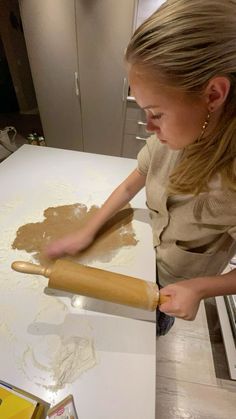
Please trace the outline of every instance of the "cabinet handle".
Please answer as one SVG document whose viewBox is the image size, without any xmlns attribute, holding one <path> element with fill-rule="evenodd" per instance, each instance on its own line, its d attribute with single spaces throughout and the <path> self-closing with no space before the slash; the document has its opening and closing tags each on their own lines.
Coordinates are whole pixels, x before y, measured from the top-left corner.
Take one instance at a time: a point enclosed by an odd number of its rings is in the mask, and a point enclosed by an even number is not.
<svg viewBox="0 0 236 419">
<path fill-rule="evenodd" d="M 147 126 L 147 123 L 146 122 L 138 121 L 137 124 L 141 126 Z"/>
<path fill-rule="evenodd" d="M 76 96 L 79 96 L 80 95 L 79 86 L 79 81 L 78 72 L 75 72 L 74 74 L 75 86 L 75 90 Z"/>
<path fill-rule="evenodd" d="M 127 98 L 128 94 L 127 81 L 127 80 L 125 77 L 123 80 L 123 84 L 122 97 L 122 101 L 125 102 Z"/>
<path fill-rule="evenodd" d="M 144 138 L 146 137 L 144 137 L 136 136 L 135 139 L 143 141 L 146 141 L 149 137 Z"/>
</svg>

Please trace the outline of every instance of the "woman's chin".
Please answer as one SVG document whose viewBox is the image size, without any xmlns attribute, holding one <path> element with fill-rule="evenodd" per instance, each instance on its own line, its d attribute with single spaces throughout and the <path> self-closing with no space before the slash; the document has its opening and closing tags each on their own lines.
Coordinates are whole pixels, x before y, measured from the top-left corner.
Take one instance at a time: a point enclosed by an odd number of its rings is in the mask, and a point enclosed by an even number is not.
<svg viewBox="0 0 236 419">
<path fill-rule="evenodd" d="M 163 138 L 157 135 L 157 139 L 163 144 L 168 144 L 167 140 L 166 140 Z"/>
</svg>

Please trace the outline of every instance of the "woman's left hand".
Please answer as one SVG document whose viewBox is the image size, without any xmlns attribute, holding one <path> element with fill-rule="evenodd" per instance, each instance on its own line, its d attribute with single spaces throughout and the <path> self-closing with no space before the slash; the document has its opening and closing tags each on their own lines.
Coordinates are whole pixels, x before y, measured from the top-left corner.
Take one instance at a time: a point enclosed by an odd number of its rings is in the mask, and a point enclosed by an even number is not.
<svg viewBox="0 0 236 419">
<path fill-rule="evenodd" d="M 197 278 L 193 278 L 195 279 L 186 280 L 171 284 L 161 289 L 160 292 L 161 295 L 169 296 L 170 300 L 164 303 L 159 306 L 159 310 L 171 316 L 177 317 L 186 320 L 194 320 L 196 316 L 199 306 L 202 297 L 196 286 L 195 287 Z"/>
</svg>

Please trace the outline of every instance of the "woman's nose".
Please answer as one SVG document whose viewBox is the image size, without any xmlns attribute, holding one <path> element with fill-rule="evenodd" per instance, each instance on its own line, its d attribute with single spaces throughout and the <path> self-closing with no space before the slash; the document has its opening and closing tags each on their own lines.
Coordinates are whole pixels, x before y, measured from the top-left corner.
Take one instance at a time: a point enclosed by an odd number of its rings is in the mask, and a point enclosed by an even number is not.
<svg viewBox="0 0 236 419">
<path fill-rule="evenodd" d="M 154 125 L 150 118 L 147 118 L 147 122 L 146 129 L 147 132 L 159 132 L 160 130 L 160 128 L 158 126 Z"/>
</svg>

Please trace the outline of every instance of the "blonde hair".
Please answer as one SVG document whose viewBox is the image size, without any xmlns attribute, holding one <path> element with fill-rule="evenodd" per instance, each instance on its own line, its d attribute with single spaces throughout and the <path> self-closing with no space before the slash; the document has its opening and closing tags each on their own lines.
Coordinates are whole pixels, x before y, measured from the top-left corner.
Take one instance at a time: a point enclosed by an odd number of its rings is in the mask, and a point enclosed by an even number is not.
<svg viewBox="0 0 236 419">
<path fill-rule="evenodd" d="M 208 184 L 211 178 L 217 173 L 221 174 L 223 185 L 236 191 L 236 173 L 234 160 L 236 156 L 236 0 L 169 0 L 164 4 L 136 30 L 126 50 L 126 59 L 130 64 L 142 66 L 143 70 L 147 69 L 156 79 L 161 78 L 168 86 L 176 88 L 190 95 L 201 95 L 204 88 L 212 77 L 219 75 L 227 77 L 230 81 L 231 87 L 224 107 L 224 111 L 216 128 L 211 134 L 197 140 L 185 148 L 180 163 L 169 178 L 169 192 L 173 194 L 197 193 L 208 188 Z"/>
</svg>

